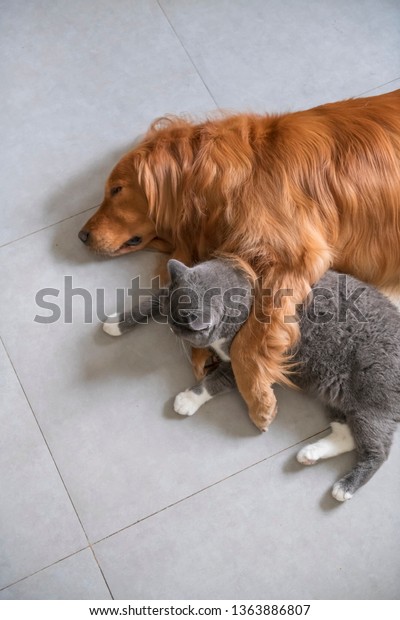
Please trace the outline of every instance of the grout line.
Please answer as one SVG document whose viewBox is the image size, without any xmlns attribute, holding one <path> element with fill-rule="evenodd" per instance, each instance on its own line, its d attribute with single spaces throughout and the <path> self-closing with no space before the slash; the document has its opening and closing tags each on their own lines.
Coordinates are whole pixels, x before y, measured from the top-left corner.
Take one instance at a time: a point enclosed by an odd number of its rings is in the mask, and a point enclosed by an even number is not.
<svg viewBox="0 0 400 620">
<path fill-rule="evenodd" d="M 52 453 L 20 379 L 2 338 L 0 337 L 1 342 L 19 383 L 34 418 L 50 455 L 62 483 L 89 545 L 78 550 L 24 577 L 1 588 L 2 591 L 19 583 L 85 550 L 90 549 L 112 599 L 114 598 L 94 550 L 93 546 L 118 534 L 181 503 L 250 469 L 318 435 L 326 431 L 329 427 L 318 432 L 278 451 L 227 476 L 146 516 L 104 537 L 93 543 L 90 542 L 88 536 Z M 159 7 L 173 32 L 215 105 L 219 109 L 218 104 L 196 65 L 159 0 L 156 1 Z M 74 214 L 0 245 L 2 248 L 55 226 L 87 212 L 97 207 L 90 207 Z M 359 97 L 400 80 L 400 76 L 356 95 L 354 97 Z"/>
<path fill-rule="evenodd" d="M 90 549 L 92 553 L 94 559 L 103 578 L 109 592 L 112 600 L 115 600 L 112 592 L 106 578 L 102 568 L 97 557 L 93 548 L 92 544 L 90 544 Z"/>
<path fill-rule="evenodd" d="M 186 54 L 190 62 L 194 68 L 200 79 L 213 101 L 218 110 L 220 107 L 214 97 L 210 89 L 201 75 L 199 70 L 185 46 L 173 25 L 166 11 L 161 4 L 161 0 L 156 0 L 169 25 L 179 42 L 182 48 Z"/>
<path fill-rule="evenodd" d="M 7 246 L 40 232 L 48 229 L 66 221 L 96 208 L 96 206 L 92 206 L 79 212 L 62 219 L 58 221 L 33 231 L 22 236 L 12 240 L 0 245 L 0 249 Z"/>
<path fill-rule="evenodd" d="M 87 541 L 89 547 L 94 555 L 92 548 L 92 544 L 90 541 L 80 517 L 64 480 L 42 429 L 40 425 L 24 388 L 14 365 L 12 361 L 9 353 L 1 336 L 0 337 L 0 341 L 3 347 L 14 372 L 23 393 L 33 416 L 45 444 L 55 467 L 67 495 Z M 110 588 L 96 557 L 94 557 L 99 568 L 112 599 L 114 599 Z M 53 564 L 48 565 L 52 566 Z"/>
<path fill-rule="evenodd" d="M 91 544 L 96 545 L 132 527 L 169 509 L 184 502 L 189 499 L 208 490 L 209 489 L 222 483 L 270 459 L 300 444 L 329 430 L 329 426 L 311 435 L 272 454 L 235 472 L 188 495 L 154 512 L 149 514 L 126 526 L 98 540 Z"/>
<path fill-rule="evenodd" d="M 86 549 L 90 549 L 113 601 L 114 597 L 97 557 L 93 548 L 95 545 L 124 531 L 181 503 L 244 472 L 302 443 L 327 431 L 329 426 L 284 448 L 239 470 L 184 497 L 112 533 L 92 543 L 91 543 L 66 485 L 37 418 L 10 356 L 3 340 L 0 335 L 0 341 L 5 351 L 23 393 L 38 427 L 55 467 L 76 515 L 83 532 L 88 542 L 88 546 L 81 549 L 18 580 L 0 589 L 1 591 L 18 583 L 80 552 Z"/>
<path fill-rule="evenodd" d="M 9 584 L 5 586 L 0 588 L 0 592 L 30 578 L 31 577 L 36 575 L 44 571 L 53 566 L 58 564 L 67 559 L 76 555 L 89 548 L 90 547 L 84 547 L 80 549 L 64 557 L 63 557 L 56 561 L 36 571 Z"/>
<path fill-rule="evenodd" d="M 355 95 L 355 99 L 356 98 L 360 97 L 366 94 L 374 91 L 378 89 L 393 83 L 400 80 L 400 77 L 398 77 L 385 83 L 379 85 L 375 87 L 362 92 L 362 93 Z"/>
</svg>

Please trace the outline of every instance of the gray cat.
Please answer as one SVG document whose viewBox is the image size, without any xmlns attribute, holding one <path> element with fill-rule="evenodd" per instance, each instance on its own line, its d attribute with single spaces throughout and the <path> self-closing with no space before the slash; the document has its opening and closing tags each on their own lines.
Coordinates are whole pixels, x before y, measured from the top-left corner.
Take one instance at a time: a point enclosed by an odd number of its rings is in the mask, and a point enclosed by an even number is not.
<svg viewBox="0 0 400 620">
<path fill-rule="evenodd" d="M 297 456 L 299 462 L 306 465 L 356 449 L 359 456 L 355 467 L 334 485 L 332 493 L 337 500 L 344 501 L 352 497 L 359 487 L 366 483 L 388 457 L 396 424 L 400 419 L 400 314 L 392 303 L 375 289 L 351 277 L 329 270 L 313 288 L 307 305 L 298 309 L 297 317 L 301 327 L 301 340 L 292 354 L 296 367 L 291 379 L 299 388 L 315 394 L 328 408 L 332 419 L 330 435 L 301 449 Z M 215 396 L 236 387 L 228 352 L 233 338 L 249 314 L 252 304 L 251 286 L 246 276 L 226 261 L 211 260 L 190 268 L 175 260 L 168 262 L 171 284 L 165 296 L 161 290 L 144 306 L 105 324 L 103 329 L 114 336 L 130 329 L 147 315 L 166 316 L 173 332 L 194 347 L 212 349 L 221 361 L 200 383 L 175 396 L 174 410 L 181 415 L 192 415 L 203 404 Z"/>
</svg>

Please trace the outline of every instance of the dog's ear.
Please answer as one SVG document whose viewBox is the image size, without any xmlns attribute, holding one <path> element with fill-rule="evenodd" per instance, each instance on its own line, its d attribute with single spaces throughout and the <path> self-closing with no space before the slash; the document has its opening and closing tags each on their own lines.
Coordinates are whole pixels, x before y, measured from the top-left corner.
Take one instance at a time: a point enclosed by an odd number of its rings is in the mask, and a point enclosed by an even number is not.
<svg viewBox="0 0 400 620">
<path fill-rule="evenodd" d="M 167 266 L 171 279 L 171 280 L 175 280 L 186 274 L 187 272 L 190 268 L 185 266 L 183 263 L 175 259 L 170 259 L 167 264 Z"/>
</svg>

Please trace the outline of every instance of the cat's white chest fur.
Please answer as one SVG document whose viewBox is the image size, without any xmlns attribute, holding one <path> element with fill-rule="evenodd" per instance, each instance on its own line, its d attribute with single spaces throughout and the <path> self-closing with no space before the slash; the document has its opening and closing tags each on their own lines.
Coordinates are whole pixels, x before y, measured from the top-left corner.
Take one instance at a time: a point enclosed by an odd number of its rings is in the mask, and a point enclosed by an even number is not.
<svg viewBox="0 0 400 620">
<path fill-rule="evenodd" d="M 210 347 L 218 356 L 222 361 L 230 361 L 230 357 L 226 351 L 227 350 L 224 350 L 223 346 L 226 342 L 226 338 L 221 338 L 211 343 Z"/>
</svg>

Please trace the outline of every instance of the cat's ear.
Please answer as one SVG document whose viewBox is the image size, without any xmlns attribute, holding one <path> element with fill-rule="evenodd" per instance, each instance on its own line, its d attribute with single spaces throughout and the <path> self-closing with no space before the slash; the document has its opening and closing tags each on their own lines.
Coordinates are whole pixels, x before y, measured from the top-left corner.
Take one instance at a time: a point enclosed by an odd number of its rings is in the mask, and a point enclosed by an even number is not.
<svg viewBox="0 0 400 620">
<path fill-rule="evenodd" d="M 170 259 L 167 264 L 167 266 L 171 279 L 171 280 L 175 280 L 180 277 L 184 276 L 190 268 L 189 268 L 179 261 L 175 259 Z"/>
</svg>

